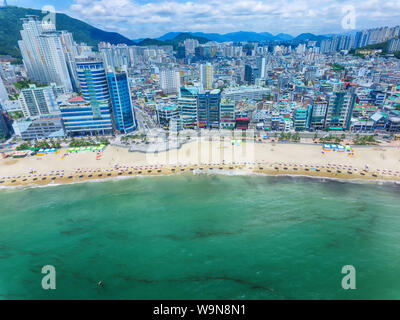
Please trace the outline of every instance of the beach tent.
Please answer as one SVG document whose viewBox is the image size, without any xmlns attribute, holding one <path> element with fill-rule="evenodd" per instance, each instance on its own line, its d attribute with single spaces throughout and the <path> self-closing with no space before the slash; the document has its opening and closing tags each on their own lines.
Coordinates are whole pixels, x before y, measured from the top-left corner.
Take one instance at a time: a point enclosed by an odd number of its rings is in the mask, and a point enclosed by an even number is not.
<svg viewBox="0 0 400 320">
<path fill-rule="evenodd" d="M 57 149 L 53 148 L 48 149 L 50 148 L 44 150 L 45 153 L 54 153 L 58 150 Z"/>
<path fill-rule="evenodd" d="M 342 145 L 338 145 L 337 147 L 337 151 L 342 152 L 346 151 L 345 150 L 344 146 Z"/>
<path fill-rule="evenodd" d="M 330 145 L 328 144 L 324 144 L 323 146 L 323 150 L 326 151 L 331 151 L 332 150 Z"/>
<path fill-rule="evenodd" d="M 17 151 L 13 153 L 12 157 L 15 158 L 22 158 L 26 156 L 27 155 L 27 151 Z"/>
<path fill-rule="evenodd" d="M 332 150 L 336 151 L 338 148 L 339 147 L 335 144 L 331 144 L 330 146 L 331 150 Z"/>
<path fill-rule="evenodd" d="M 94 146 L 76 147 L 72 147 L 67 150 L 70 152 L 76 152 L 93 151 L 103 151 L 105 147 L 105 145 L 100 145 L 98 146 Z"/>
<path fill-rule="evenodd" d="M 239 146 L 241 145 L 242 141 L 243 140 L 231 140 L 232 144 L 232 145 Z"/>
</svg>

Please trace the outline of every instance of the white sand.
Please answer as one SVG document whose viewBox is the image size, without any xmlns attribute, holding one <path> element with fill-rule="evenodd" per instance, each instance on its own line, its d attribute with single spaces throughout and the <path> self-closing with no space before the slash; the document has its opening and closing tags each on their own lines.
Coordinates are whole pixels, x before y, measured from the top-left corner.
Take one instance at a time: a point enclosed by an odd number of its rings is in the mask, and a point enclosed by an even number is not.
<svg viewBox="0 0 400 320">
<path fill-rule="evenodd" d="M 73 172 L 79 168 L 83 170 L 112 168 L 116 165 L 123 166 L 158 165 L 201 164 L 211 163 L 250 162 L 281 163 L 318 165 L 335 164 L 350 165 L 354 168 L 364 169 L 367 164 L 371 170 L 384 169 L 395 171 L 400 171 L 400 147 L 354 147 L 355 156 L 351 157 L 345 152 L 327 152 L 323 155 L 321 145 L 256 143 L 248 142 L 238 146 L 234 146 L 229 142 L 201 142 L 195 141 L 182 146 L 180 150 L 172 150 L 158 154 L 130 153 L 128 149 L 108 146 L 102 154 L 101 160 L 96 160 L 96 153 L 90 152 L 83 152 L 62 157 L 67 152 L 65 148 L 58 154 L 30 157 L 19 159 L 0 159 L 0 177 L 6 177 L 30 174 L 31 169 L 41 174 L 64 169 L 66 173 Z"/>
</svg>

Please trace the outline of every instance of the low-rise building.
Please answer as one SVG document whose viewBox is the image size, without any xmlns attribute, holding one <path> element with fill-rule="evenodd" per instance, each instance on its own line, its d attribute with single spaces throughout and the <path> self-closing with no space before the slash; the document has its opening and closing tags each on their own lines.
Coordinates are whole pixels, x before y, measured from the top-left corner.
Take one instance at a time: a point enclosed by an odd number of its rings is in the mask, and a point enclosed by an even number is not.
<svg viewBox="0 0 400 320">
<path fill-rule="evenodd" d="M 183 123 L 183 127 L 186 129 L 194 129 L 197 125 L 197 99 L 194 97 L 182 97 L 177 99 L 177 103 L 179 110 Z"/>
<path fill-rule="evenodd" d="M 303 131 L 306 129 L 307 125 L 308 117 L 308 113 L 307 109 L 303 108 L 298 108 L 295 110 L 294 119 L 294 127 L 296 131 Z"/>
<path fill-rule="evenodd" d="M 104 135 L 113 133 L 113 126 L 111 117 L 110 106 L 106 103 L 98 103 L 96 109 L 94 110 L 89 102 L 86 102 L 82 96 L 78 96 L 67 100 L 60 104 L 60 110 L 66 132 L 69 135 Z"/>
<path fill-rule="evenodd" d="M 245 100 L 262 100 L 266 99 L 270 92 L 270 89 L 264 87 L 256 86 L 239 86 L 241 87 L 236 87 L 224 89 L 222 96 L 223 98 L 233 100 L 231 101 L 237 102 Z"/>
<path fill-rule="evenodd" d="M 65 132 L 61 116 L 59 115 L 43 115 L 36 117 L 32 118 L 28 118 L 14 121 L 13 124 L 14 133 L 19 136 L 24 140 L 34 140 L 50 138 L 60 138 L 65 137 Z"/>
<path fill-rule="evenodd" d="M 179 109 L 177 105 L 158 105 L 157 108 L 157 120 L 160 126 L 165 127 L 169 127 L 170 121 L 171 119 L 179 117 Z"/>
<path fill-rule="evenodd" d="M 19 97 L 19 101 L 21 105 L 21 108 L 25 117 L 34 117 L 36 116 L 50 114 L 59 112 L 58 106 L 56 101 L 57 97 L 65 92 L 64 87 L 53 85 L 42 87 L 37 87 L 33 83 L 27 88 L 22 89 Z"/>
</svg>

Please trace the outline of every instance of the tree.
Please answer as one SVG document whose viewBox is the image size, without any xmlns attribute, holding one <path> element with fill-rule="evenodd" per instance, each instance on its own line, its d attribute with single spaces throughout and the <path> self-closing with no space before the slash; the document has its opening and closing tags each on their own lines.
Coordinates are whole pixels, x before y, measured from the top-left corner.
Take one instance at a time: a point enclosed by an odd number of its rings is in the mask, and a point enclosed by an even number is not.
<svg viewBox="0 0 400 320">
<path fill-rule="evenodd" d="M 20 145 L 16 147 L 16 150 L 20 151 L 21 150 L 26 150 L 31 148 L 31 145 L 29 143 L 25 142 Z"/>
<path fill-rule="evenodd" d="M 292 141 L 297 142 L 301 141 L 300 140 L 300 135 L 297 131 L 292 137 Z"/>
</svg>

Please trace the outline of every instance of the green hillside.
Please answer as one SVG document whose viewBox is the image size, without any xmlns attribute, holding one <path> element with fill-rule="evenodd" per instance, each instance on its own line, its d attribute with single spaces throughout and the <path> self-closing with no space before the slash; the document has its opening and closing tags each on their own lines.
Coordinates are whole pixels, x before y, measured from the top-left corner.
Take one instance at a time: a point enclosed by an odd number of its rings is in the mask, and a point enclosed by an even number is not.
<svg viewBox="0 0 400 320">
<path fill-rule="evenodd" d="M 206 38 L 198 36 L 196 36 L 190 33 L 180 33 L 172 39 L 168 40 L 163 40 L 165 41 L 154 39 L 148 38 L 144 39 L 137 43 L 136 44 L 140 46 L 145 46 L 156 45 L 158 46 L 169 45 L 173 46 L 174 50 L 176 50 L 180 42 L 182 42 L 187 39 L 194 39 L 198 40 L 200 44 L 203 44 L 209 42 L 210 40 Z"/>
<path fill-rule="evenodd" d="M 20 32 L 22 25 L 21 19 L 27 15 L 36 15 L 40 17 L 44 16 L 40 10 L 30 9 L 9 6 L 4 8 L 0 8 L 0 55 L 10 55 L 17 58 L 21 57 L 17 42 L 21 39 Z M 79 43 L 84 42 L 92 46 L 97 46 L 98 42 L 104 41 L 114 44 L 121 43 L 125 43 L 132 46 L 134 42 L 117 33 L 103 31 L 81 21 L 70 17 L 68 15 L 56 13 L 56 26 L 57 30 L 66 30 L 72 33 L 75 41 Z"/>
<path fill-rule="evenodd" d="M 390 40 L 380 43 L 371 45 L 369 45 L 356 49 L 352 49 L 349 53 L 352 54 L 363 57 L 366 55 L 360 53 L 360 51 L 365 50 L 377 50 L 381 49 L 382 51 L 382 55 L 384 55 L 388 54 L 388 49 Z M 400 58 L 400 51 L 399 51 L 391 53 L 397 58 Z"/>
<path fill-rule="evenodd" d="M 139 42 L 135 44 L 141 46 L 152 46 L 154 45 L 159 46 L 168 45 L 170 44 L 163 41 L 155 39 L 147 38 L 144 39 Z"/>
<path fill-rule="evenodd" d="M 203 44 L 209 42 L 210 40 L 204 37 L 198 36 L 196 36 L 190 33 L 181 33 L 174 38 L 175 39 L 170 40 L 168 40 L 175 44 L 179 44 L 179 42 L 182 42 L 187 39 L 193 39 L 198 40 L 200 44 Z"/>
</svg>

